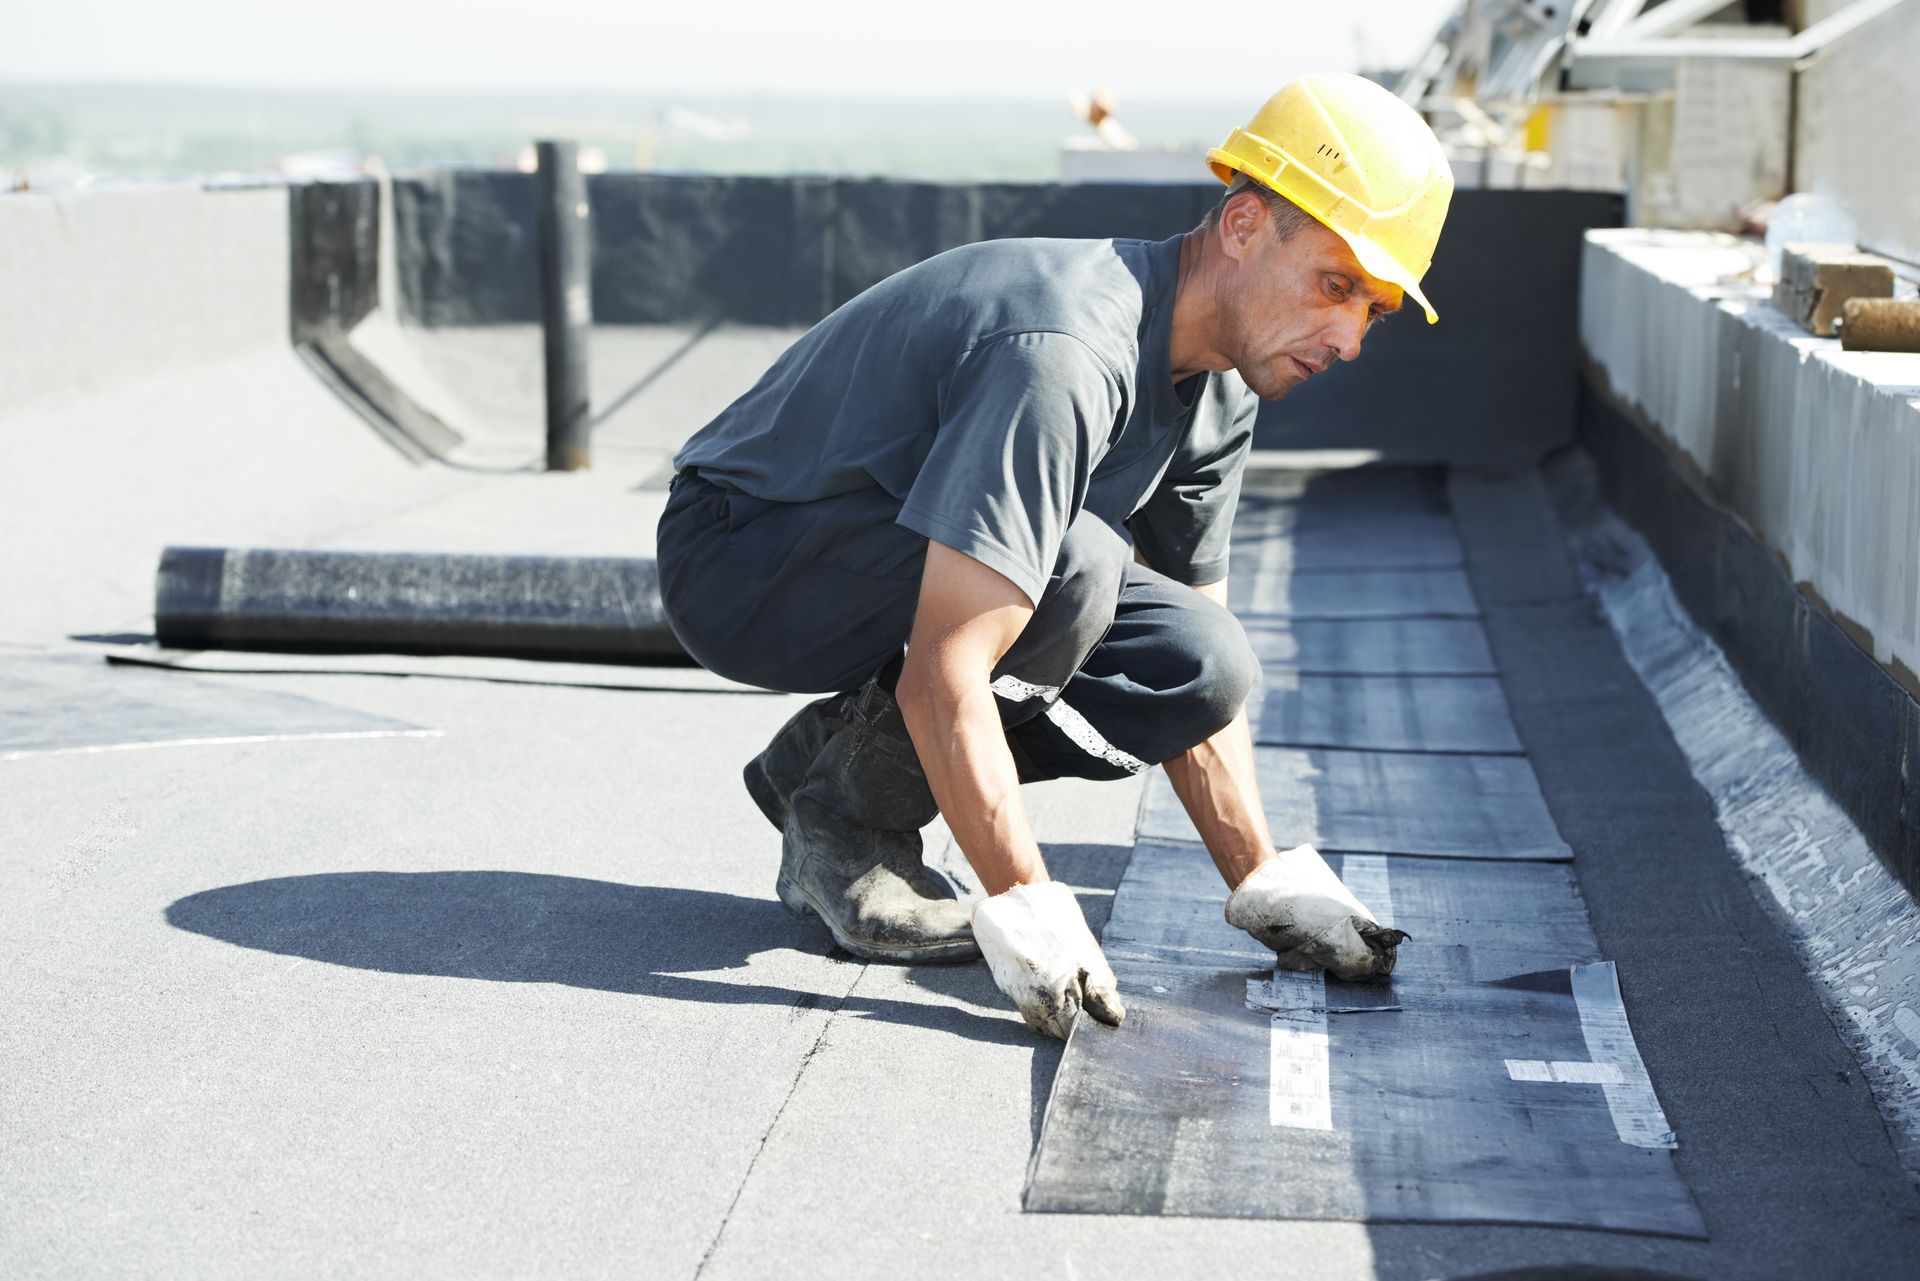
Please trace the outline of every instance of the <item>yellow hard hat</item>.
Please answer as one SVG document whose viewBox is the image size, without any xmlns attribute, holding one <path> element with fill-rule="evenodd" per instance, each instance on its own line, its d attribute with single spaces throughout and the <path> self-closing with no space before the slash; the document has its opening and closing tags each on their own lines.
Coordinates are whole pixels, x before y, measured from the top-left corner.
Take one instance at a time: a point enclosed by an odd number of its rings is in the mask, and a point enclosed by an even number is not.
<svg viewBox="0 0 1920 1281">
<path fill-rule="evenodd" d="M 1420 304 L 1431 324 L 1438 316 L 1418 286 L 1431 260 L 1455 184 L 1437 137 L 1414 109 L 1379 84 L 1351 74 L 1332 73 L 1304 77 L 1285 86 L 1262 106 L 1245 128 L 1234 130 L 1222 145 L 1208 152 L 1208 164 L 1224 183 L 1240 172 L 1280 194 L 1341 236 L 1368 274 L 1397 285 Z"/>
</svg>

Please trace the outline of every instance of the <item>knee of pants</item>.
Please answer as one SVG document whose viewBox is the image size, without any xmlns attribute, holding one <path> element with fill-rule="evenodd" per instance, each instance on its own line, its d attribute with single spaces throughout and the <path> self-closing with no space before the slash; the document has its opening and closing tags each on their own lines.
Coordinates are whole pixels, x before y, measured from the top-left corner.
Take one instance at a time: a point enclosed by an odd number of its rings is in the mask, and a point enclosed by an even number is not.
<svg viewBox="0 0 1920 1281">
<path fill-rule="evenodd" d="M 1063 538 L 1055 569 L 1036 611 L 1061 618 L 1071 630 L 1082 655 L 1098 643 L 1111 624 L 1131 553 L 1130 545 L 1103 520 L 1083 511 L 1073 520 Z"/>
<path fill-rule="evenodd" d="M 1195 669 L 1191 689 L 1200 707 L 1201 718 L 1210 725 L 1207 737 L 1228 725 L 1241 712 L 1259 679 L 1261 666 L 1238 618 L 1225 609 L 1206 601 L 1206 608 L 1198 611 L 1190 637 L 1194 647 Z"/>
</svg>

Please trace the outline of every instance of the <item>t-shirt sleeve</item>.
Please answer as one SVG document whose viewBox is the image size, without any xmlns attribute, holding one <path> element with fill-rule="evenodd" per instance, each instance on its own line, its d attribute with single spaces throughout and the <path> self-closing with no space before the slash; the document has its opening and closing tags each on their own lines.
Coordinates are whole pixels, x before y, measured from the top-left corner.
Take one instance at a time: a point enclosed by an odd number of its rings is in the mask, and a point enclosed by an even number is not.
<svg viewBox="0 0 1920 1281">
<path fill-rule="evenodd" d="M 1149 567 L 1187 585 L 1204 585 L 1224 579 L 1228 570 L 1230 535 L 1259 401 L 1248 392 L 1229 427 L 1215 439 L 1178 451 L 1160 485 L 1127 523 L 1138 551 Z"/>
<path fill-rule="evenodd" d="M 1068 334 L 1046 331 L 1008 334 L 980 345 L 962 357 L 942 390 L 940 422 L 931 448 L 903 504 L 897 523 L 976 559 L 1010 579 L 1036 606 L 1055 565 L 1068 525 L 1084 503 L 1090 476 L 1122 416 L 1124 398 L 1118 378 L 1088 346 Z"/>
</svg>

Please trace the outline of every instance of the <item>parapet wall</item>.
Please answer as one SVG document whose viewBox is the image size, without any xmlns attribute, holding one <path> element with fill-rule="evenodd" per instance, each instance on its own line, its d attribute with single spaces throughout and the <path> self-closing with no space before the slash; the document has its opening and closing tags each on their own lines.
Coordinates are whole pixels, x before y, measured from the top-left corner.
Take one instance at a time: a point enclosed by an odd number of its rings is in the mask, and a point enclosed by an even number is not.
<svg viewBox="0 0 1920 1281">
<path fill-rule="evenodd" d="M 1597 231 L 1587 235 L 1580 313 L 1587 382 L 1581 410 L 1581 440 L 1601 462 L 1608 499 L 1649 536 L 1689 611 L 1724 649 L 1760 704 L 1910 890 L 1920 888 L 1920 604 L 1920 355 L 1840 351 L 1838 340 L 1815 337 L 1772 308 L 1751 275 L 1761 253 L 1754 244 L 1708 233 Z"/>
<path fill-rule="evenodd" d="M 0 270 L 11 305 L 0 312 L 0 392 L 11 405 L 63 390 L 88 391 L 284 343 L 339 335 L 379 306 L 418 326 L 537 323 L 534 180 L 527 174 L 445 169 L 395 180 L 389 216 L 373 181 L 238 187 L 180 184 L 0 198 Z M 596 323 L 808 325 L 886 275 L 960 243 L 1007 236 L 1167 237 L 1194 226 L 1222 191 L 1218 184 L 950 184 L 800 177 L 760 178 L 619 174 L 589 180 L 596 255 L 593 301 Z M 1571 439 L 1578 379 L 1575 306 L 1583 229 L 1620 223 L 1621 198 L 1594 192 L 1460 191 L 1427 286 L 1444 319 L 1428 327 L 1412 311 L 1379 328 L 1360 363 L 1336 368 L 1262 413 L 1262 447 L 1373 449 L 1395 462 L 1464 462 L 1533 458 Z M 395 230 L 380 244 L 383 216 Z"/>
<path fill-rule="evenodd" d="M 1194 225 L 1220 194 L 1219 184 L 958 184 L 795 176 L 769 177 L 609 174 L 588 177 L 594 255 L 593 310 L 596 324 L 679 324 L 716 320 L 776 326 L 808 326 L 880 279 L 946 249 L 979 240 L 1019 236 L 1164 238 Z M 534 177 L 499 171 L 439 170 L 394 179 L 400 314 L 415 323 L 433 326 L 539 322 Z"/>
<path fill-rule="evenodd" d="M 289 248 L 288 190 L 284 187 L 224 188 L 180 185 L 98 190 L 61 195 L 14 194 L 0 198 L 0 274 L 7 305 L 0 308 L 0 398 L 11 406 L 47 394 L 85 391 L 287 340 Z"/>
<path fill-rule="evenodd" d="M 1814 337 L 1771 306 L 1757 287 L 1723 278 L 1751 272 L 1758 248 L 1730 237 L 1611 230 L 1588 235 L 1580 341 L 1614 396 L 1654 425 L 1721 500 L 1780 554 L 1793 579 L 1818 595 L 1873 656 L 1920 691 L 1920 478 L 1920 355 L 1842 351 L 1836 339 Z"/>
<path fill-rule="evenodd" d="M 1016 236 L 1164 238 L 1193 227 L 1222 192 L 1219 184 L 956 184 L 800 177 L 755 178 L 617 173 L 588 180 L 595 257 L 593 303 L 596 324 L 680 324 L 715 320 L 785 326 L 809 325 L 885 276 L 946 249 L 977 240 Z M 1444 318 L 1431 328 L 1410 312 L 1378 330 L 1361 362 L 1331 371 L 1261 415 L 1261 444 L 1270 447 L 1374 449 L 1393 462 L 1530 459 L 1571 439 L 1578 378 L 1575 307 L 1583 230 L 1621 224 L 1622 198 L 1593 192 L 1461 191 L 1455 200 L 1426 288 Z M 524 174 L 450 170 L 400 177 L 393 183 L 401 315 L 425 326 L 535 323 L 538 319 L 533 178 Z"/>
</svg>

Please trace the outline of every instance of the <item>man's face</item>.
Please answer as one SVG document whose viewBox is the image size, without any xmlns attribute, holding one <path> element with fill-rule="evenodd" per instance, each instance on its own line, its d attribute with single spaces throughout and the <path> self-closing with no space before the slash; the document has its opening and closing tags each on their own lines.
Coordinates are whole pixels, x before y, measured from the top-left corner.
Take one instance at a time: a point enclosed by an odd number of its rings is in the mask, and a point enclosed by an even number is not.
<svg viewBox="0 0 1920 1281">
<path fill-rule="evenodd" d="M 1223 227 L 1229 255 L 1235 263 L 1221 307 L 1223 345 L 1234 366 L 1257 396 L 1274 400 L 1338 360 L 1356 359 L 1368 328 L 1400 308 L 1403 290 L 1366 273 L 1340 236 L 1314 221 L 1283 241 L 1275 234 L 1257 197 L 1250 196 L 1223 209 Z M 1251 234 L 1242 234 L 1251 220 Z"/>
</svg>

